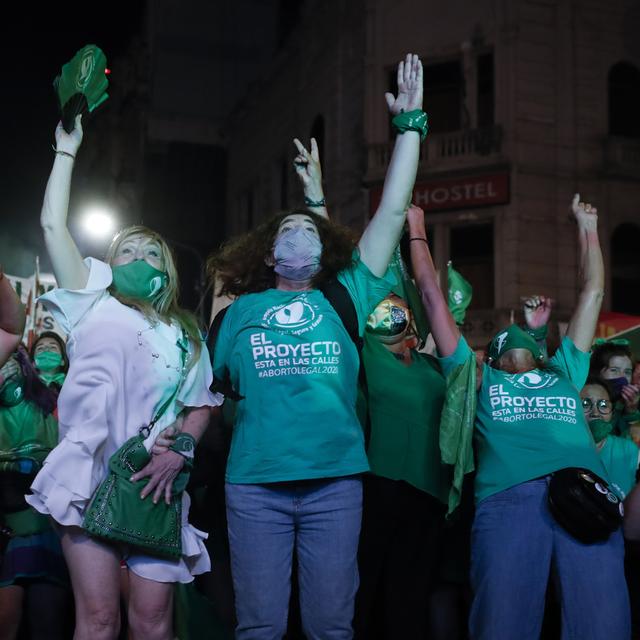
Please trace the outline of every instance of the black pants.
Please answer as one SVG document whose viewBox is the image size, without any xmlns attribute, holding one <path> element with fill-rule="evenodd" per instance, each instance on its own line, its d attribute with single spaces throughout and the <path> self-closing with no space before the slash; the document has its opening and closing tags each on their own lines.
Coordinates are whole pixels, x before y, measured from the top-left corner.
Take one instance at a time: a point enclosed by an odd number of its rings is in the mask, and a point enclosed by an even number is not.
<svg viewBox="0 0 640 640">
<path fill-rule="evenodd" d="M 436 499 L 406 483 L 369 474 L 364 477 L 363 490 L 363 518 L 359 551 L 360 588 L 356 598 L 354 625 L 357 640 L 421 638 L 426 636 L 429 594 L 437 576 L 445 507 Z"/>
</svg>

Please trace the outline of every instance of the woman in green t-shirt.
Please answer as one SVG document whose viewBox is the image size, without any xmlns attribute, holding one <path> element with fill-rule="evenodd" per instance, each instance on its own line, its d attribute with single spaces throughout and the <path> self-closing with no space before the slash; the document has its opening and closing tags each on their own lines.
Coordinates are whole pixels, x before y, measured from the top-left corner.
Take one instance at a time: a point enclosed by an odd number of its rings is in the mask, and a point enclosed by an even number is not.
<svg viewBox="0 0 640 640">
<path fill-rule="evenodd" d="M 584 413 L 607 472 L 610 485 L 621 498 L 625 499 L 636 483 L 636 476 L 640 460 L 640 450 L 634 442 L 628 439 L 614 435 L 614 404 L 612 400 L 614 393 L 608 381 L 595 377 L 589 377 L 580 393 Z"/>
<path fill-rule="evenodd" d="M 477 466 L 475 486 L 476 510 L 473 527 L 471 580 L 474 596 L 470 619 L 470 638 L 493 640 L 507 639 L 532 640 L 539 637 L 544 613 L 545 594 L 552 566 L 559 583 L 564 635 L 579 638 L 630 637 L 630 611 L 624 572 L 624 545 L 620 530 L 603 543 L 585 545 L 571 536 L 553 518 L 547 506 L 548 479 L 552 472 L 568 467 L 583 467 L 607 477 L 585 420 L 578 391 L 587 377 L 590 349 L 603 296 L 604 271 L 597 230 L 597 211 L 575 196 L 571 208 L 578 230 L 581 283 L 577 304 L 561 346 L 547 364 L 542 364 L 542 354 L 534 339 L 514 324 L 498 333 L 490 343 L 489 362 L 478 371 L 478 398 L 474 436 Z M 412 230 L 412 235 L 426 240 L 417 243 L 424 256 L 419 269 L 413 268 L 427 311 L 445 376 L 468 358 L 470 350 L 451 317 L 437 282 L 423 228 Z M 615 592 L 616 597 L 602 597 Z"/>
<path fill-rule="evenodd" d="M 38 513 L 25 502 L 24 496 L 45 458 L 58 443 L 58 425 L 54 413 L 58 391 L 46 387 L 39 379 L 24 348 L 20 348 L 0 370 L 0 486 L 0 523 L 6 547 L 0 554 L 0 633 L 3 638 L 16 638 L 20 627 L 25 638 L 60 640 L 69 637 L 71 594 L 68 575 L 59 540 L 48 518 Z"/>
<path fill-rule="evenodd" d="M 225 247 L 209 262 L 225 293 L 237 296 L 220 325 L 213 356 L 214 377 L 231 385 L 239 397 L 226 473 L 227 518 L 238 623 L 236 639 L 282 638 L 286 630 L 293 550 L 297 557 L 302 624 L 308 638 L 351 638 L 354 597 L 358 586 L 357 548 L 362 506 L 361 473 L 368 470 L 362 434 L 355 407 L 359 363 L 357 349 L 344 324 L 345 305 L 355 311 L 355 331 L 361 336 L 369 313 L 394 284 L 385 274 L 401 232 L 417 169 L 421 134 L 426 135 L 426 115 L 422 110 L 422 66 L 416 55 L 408 55 L 398 68 L 398 95 L 385 94 L 398 133 L 379 207 L 356 246 L 349 233 L 324 218 L 324 202 L 307 198 L 308 210 L 295 210 L 278 215 Z"/>
</svg>

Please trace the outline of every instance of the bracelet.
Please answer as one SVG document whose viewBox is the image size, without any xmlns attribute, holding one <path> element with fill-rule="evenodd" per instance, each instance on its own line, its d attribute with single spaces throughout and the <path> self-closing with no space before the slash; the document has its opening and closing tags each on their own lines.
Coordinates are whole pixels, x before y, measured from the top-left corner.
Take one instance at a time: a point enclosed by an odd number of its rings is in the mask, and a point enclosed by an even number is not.
<svg viewBox="0 0 640 640">
<path fill-rule="evenodd" d="M 416 109 L 408 112 L 403 112 L 394 116 L 391 122 L 392 126 L 398 134 L 402 134 L 408 131 L 415 131 L 419 133 L 421 137 L 421 141 L 425 140 L 428 130 L 428 117 L 426 113 L 420 109 Z"/>
<path fill-rule="evenodd" d="M 76 156 L 68 152 L 61 150 L 55 149 L 57 148 L 52 145 L 52 147 L 54 151 L 57 155 L 62 155 L 68 157 L 69 157 L 75 160 Z"/>
<path fill-rule="evenodd" d="M 182 456 L 188 461 L 192 461 L 194 457 L 194 452 L 196 444 L 195 438 L 190 434 L 182 432 L 175 437 L 173 442 L 169 447 L 169 449 Z"/>
<path fill-rule="evenodd" d="M 306 206 L 313 207 L 322 207 L 326 206 L 325 198 L 321 198 L 320 200 L 316 201 L 315 201 L 310 198 L 306 196 L 304 196 L 304 202 Z"/>
<path fill-rule="evenodd" d="M 326 205 L 325 198 L 323 198 L 317 201 L 315 201 L 311 199 L 306 196 L 304 196 L 304 202 L 307 207 L 325 207 Z"/>
<path fill-rule="evenodd" d="M 426 238 L 418 237 L 412 237 L 408 239 L 410 242 L 413 241 L 420 241 L 424 242 L 428 244 L 428 240 Z"/>
</svg>

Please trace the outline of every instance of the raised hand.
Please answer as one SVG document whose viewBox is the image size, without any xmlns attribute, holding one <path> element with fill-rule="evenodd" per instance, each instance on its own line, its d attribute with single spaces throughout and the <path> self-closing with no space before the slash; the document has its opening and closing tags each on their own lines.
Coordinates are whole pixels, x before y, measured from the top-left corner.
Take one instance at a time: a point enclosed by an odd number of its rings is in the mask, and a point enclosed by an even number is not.
<svg viewBox="0 0 640 640">
<path fill-rule="evenodd" d="M 623 387 L 621 391 L 621 396 L 625 404 L 626 412 L 632 413 L 638 410 L 640 398 L 640 389 L 639 385 L 629 384 Z"/>
<path fill-rule="evenodd" d="M 61 122 L 58 123 L 55 133 L 56 145 L 56 150 L 64 152 L 69 154 L 75 156 L 83 138 L 83 131 L 81 122 L 82 114 L 76 116 L 74 128 L 70 134 L 66 132 Z"/>
<path fill-rule="evenodd" d="M 412 203 L 407 210 L 407 221 L 411 237 L 417 236 L 418 237 L 426 236 L 424 210 Z"/>
<path fill-rule="evenodd" d="M 573 198 L 571 209 L 573 216 L 579 226 L 588 229 L 597 229 L 597 209 L 589 203 L 581 202 L 579 193 L 576 193 Z"/>
<path fill-rule="evenodd" d="M 548 324 L 551 312 L 553 302 L 551 298 L 535 295 L 523 299 L 523 307 L 526 325 L 531 329 L 536 329 Z"/>
<path fill-rule="evenodd" d="M 293 142 L 297 148 L 298 154 L 294 159 L 294 166 L 297 174 L 305 190 L 309 187 L 322 190 L 322 174 L 318 146 L 315 138 L 311 138 L 311 152 L 308 151 L 298 138 L 294 138 Z"/>
<path fill-rule="evenodd" d="M 399 63 L 397 70 L 397 75 L 398 95 L 394 97 L 393 93 L 385 93 L 385 97 L 390 113 L 395 116 L 400 113 L 418 109 L 422 109 L 423 101 L 423 70 L 421 61 L 417 55 L 408 53 L 404 60 Z"/>
</svg>

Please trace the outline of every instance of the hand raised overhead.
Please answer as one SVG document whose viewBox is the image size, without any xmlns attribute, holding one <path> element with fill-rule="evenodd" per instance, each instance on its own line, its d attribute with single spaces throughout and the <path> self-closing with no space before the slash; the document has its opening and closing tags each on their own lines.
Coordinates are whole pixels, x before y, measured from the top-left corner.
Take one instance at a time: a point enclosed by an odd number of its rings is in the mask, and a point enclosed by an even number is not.
<svg viewBox="0 0 640 640">
<path fill-rule="evenodd" d="M 423 70 L 421 61 L 417 55 L 408 53 L 404 60 L 398 64 L 397 75 L 398 95 L 394 97 L 393 93 L 385 93 L 385 97 L 390 113 L 394 116 L 400 113 L 418 109 L 422 109 L 423 101 Z"/>
</svg>

